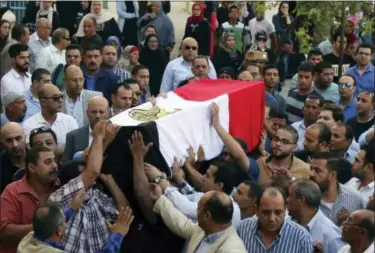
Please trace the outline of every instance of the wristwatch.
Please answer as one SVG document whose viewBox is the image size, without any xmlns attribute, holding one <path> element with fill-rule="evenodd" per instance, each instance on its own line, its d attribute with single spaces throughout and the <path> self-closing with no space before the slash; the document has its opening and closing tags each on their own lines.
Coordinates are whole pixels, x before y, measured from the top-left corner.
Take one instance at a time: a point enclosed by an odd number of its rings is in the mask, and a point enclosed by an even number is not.
<svg viewBox="0 0 375 253">
<path fill-rule="evenodd" d="M 154 183 L 159 184 L 161 181 L 167 179 L 163 176 L 161 175 L 156 177 L 151 181 Z"/>
</svg>

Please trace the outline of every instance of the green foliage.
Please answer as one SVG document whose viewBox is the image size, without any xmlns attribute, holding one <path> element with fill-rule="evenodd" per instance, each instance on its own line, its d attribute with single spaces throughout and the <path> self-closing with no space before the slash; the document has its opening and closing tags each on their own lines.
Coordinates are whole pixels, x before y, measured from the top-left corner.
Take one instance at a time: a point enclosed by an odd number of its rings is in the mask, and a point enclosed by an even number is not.
<svg viewBox="0 0 375 253">
<path fill-rule="evenodd" d="M 299 39 L 300 43 L 299 47 L 299 51 L 303 53 L 308 53 L 312 48 L 312 37 L 309 35 L 307 30 L 303 26 L 296 31 L 296 35 Z"/>
</svg>

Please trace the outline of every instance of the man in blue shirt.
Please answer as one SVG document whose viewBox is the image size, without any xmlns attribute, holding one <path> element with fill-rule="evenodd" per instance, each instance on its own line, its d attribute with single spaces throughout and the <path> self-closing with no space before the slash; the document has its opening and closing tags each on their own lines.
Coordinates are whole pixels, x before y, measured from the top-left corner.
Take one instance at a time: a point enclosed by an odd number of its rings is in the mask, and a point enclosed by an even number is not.
<svg viewBox="0 0 375 253">
<path fill-rule="evenodd" d="M 343 75 L 339 80 L 339 91 L 340 97 L 338 101 L 336 101 L 336 104 L 340 105 L 343 110 L 345 121 L 345 122 L 349 119 L 357 115 L 356 108 L 356 100 L 354 96 L 354 95 L 356 88 L 356 82 L 354 78 L 353 77 L 348 75 Z"/>
<path fill-rule="evenodd" d="M 360 90 L 366 90 L 374 93 L 375 70 L 374 65 L 371 64 L 371 59 L 374 53 L 374 48 L 369 44 L 362 43 L 358 48 L 356 52 L 356 58 L 357 64 L 349 69 L 346 74 L 354 77 L 356 82 L 356 86 L 355 97 L 357 96 Z"/>
</svg>

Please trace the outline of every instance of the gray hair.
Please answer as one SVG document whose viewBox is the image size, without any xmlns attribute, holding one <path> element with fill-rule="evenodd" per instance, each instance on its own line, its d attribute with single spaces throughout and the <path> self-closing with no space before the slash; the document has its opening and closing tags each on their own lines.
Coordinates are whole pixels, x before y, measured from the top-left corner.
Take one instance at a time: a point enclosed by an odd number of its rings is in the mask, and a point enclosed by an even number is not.
<svg viewBox="0 0 375 253">
<path fill-rule="evenodd" d="M 58 43 L 65 38 L 66 38 L 66 35 L 69 31 L 65 28 L 59 28 L 57 29 L 53 32 L 51 38 L 52 40 L 52 44 L 54 44 Z"/>
<path fill-rule="evenodd" d="M 306 179 L 299 179 L 292 183 L 295 188 L 295 194 L 297 198 L 304 198 L 306 205 L 313 208 L 319 208 L 321 200 L 321 191 L 318 185 L 314 182 L 310 180 Z"/>
</svg>

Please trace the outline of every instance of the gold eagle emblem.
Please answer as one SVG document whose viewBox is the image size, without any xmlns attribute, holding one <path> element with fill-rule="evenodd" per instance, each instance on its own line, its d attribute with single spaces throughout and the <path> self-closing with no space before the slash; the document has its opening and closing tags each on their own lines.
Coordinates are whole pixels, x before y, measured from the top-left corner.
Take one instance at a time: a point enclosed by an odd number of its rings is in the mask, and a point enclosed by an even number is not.
<svg viewBox="0 0 375 253">
<path fill-rule="evenodd" d="M 149 109 L 134 109 L 129 112 L 129 115 L 132 119 L 143 122 L 148 122 L 162 118 L 166 116 L 177 112 L 183 110 L 181 109 L 175 109 L 171 112 L 168 112 L 164 109 L 156 106 Z"/>
</svg>

